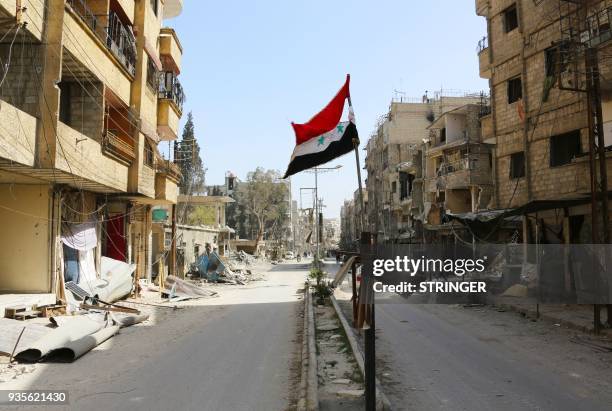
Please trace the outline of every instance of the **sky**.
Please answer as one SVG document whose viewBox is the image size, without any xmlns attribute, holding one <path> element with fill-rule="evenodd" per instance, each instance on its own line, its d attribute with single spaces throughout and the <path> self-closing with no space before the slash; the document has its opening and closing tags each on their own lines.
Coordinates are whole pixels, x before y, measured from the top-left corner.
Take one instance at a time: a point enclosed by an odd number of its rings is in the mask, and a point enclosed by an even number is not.
<svg viewBox="0 0 612 411">
<path fill-rule="evenodd" d="M 205 166 L 207 184 L 222 184 L 227 170 L 244 180 L 247 173 L 259 166 L 284 172 L 296 142 L 290 122 L 304 123 L 323 108 L 343 84 L 347 73 L 351 73 L 351 96 L 361 141 L 360 154 L 363 168 L 364 147 L 378 117 L 386 113 L 392 98 L 401 95 L 420 98 L 426 90 L 454 89 L 472 91 L 488 90 L 487 82 L 479 77 L 476 43 L 486 34 L 486 20 L 475 14 L 475 0 L 432 0 L 424 2 L 401 0 L 355 1 L 312 0 L 268 0 L 214 1 L 184 0 L 182 15 L 164 22 L 176 30 L 184 50 L 180 79 L 187 96 L 183 113 L 193 112 L 196 134 Z M 343 200 L 352 198 L 357 186 L 355 156 L 350 153 L 329 163 L 324 167 L 344 166 L 338 170 L 319 175 L 319 197 L 323 199 L 325 218 L 339 217 Z M 314 174 L 303 172 L 292 177 L 293 198 L 300 203 L 300 187 L 314 187 Z M 304 208 L 312 204 L 311 191 L 301 189 Z"/>
</svg>

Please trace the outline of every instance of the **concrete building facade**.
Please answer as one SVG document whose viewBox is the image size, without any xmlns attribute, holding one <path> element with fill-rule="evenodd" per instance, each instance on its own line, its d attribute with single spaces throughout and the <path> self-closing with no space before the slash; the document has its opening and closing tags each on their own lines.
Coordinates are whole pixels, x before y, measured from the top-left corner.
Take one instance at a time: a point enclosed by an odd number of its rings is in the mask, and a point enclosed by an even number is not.
<svg viewBox="0 0 612 411">
<path fill-rule="evenodd" d="M 61 297 L 63 290 L 64 257 L 62 239 L 70 228 L 81 223 L 94 223 L 96 228 L 96 261 L 105 256 L 136 264 L 135 278 L 150 278 L 152 265 L 152 207 L 177 203 L 179 168 L 159 153 L 158 143 L 176 139 L 185 95 L 177 78 L 180 71 L 182 49 L 175 30 L 163 27 L 163 20 L 178 15 L 182 9 L 182 0 L 30 0 L 21 2 L 23 9 L 15 9 L 15 2 L 0 1 L 0 13 L 3 23 L 0 57 L 7 62 L 0 85 L 0 220 L 6 231 L 0 242 L 0 293 L 46 293 Z"/>
<path fill-rule="evenodd" d="M 522 0 L 476 0 L 476 13 L 487 20 L 487 36 L 481 43 L 479 49 L 480 75 L 489 80 L 491 95 L 491 114 L 483 118 L 483 140 L 495 143 L 493 167 L 495 180 L 494 207 L 501 209 L 531 206 L 532 213 L 525 213 L 523 229 L 523 242 L 592 242 L 592 228 L 590 220 L 589 121 L 587 94 L 581 91 L 586 89 L 585 53 L 588 48 L 595 49 L 599 54 L 598 66 L 602 77 L 601 92 L 605 144 L 608 148 L 612 143 L 612 85 L 608 79 L 612 68 L 604 56 L 612 49 L 609 30 L 612 3 L 608 1 L 572 1 L 548 0 L 537 2 Z M 608 175 L 612 170 L 612 161 L 607 154 L 605 160 Z M 609 230 L 609 220 L 607 224 L 599 224 L 600 237 L 604 227 Z"/>
</svg>

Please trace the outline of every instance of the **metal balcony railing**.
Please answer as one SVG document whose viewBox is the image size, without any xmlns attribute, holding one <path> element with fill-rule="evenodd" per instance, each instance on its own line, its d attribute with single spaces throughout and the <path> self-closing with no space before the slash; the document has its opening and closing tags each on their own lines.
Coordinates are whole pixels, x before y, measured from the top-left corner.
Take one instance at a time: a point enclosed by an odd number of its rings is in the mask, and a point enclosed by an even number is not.
<svg viewBox="0 0 612 411">
<path fill-rule="evenodd" d="M 483 51 L 489 47 L 488 38 L 487 36 L 483 36 L 478 42 L 477 49 L 477 53 L 479 54 Z"/>
<path fill-rule="evenodd" d="M 182 85 L 180 83 L 175 73 L 171 72 L 164 72 L 160 73 L 160 77 L 158 94 L 158 98 L 163 99 L 169 99 L 173 101 L 182 112 L 184 100 L 185 102 L 185 96 Z"/>
<path fill-rule="evenodd" d="M 118 133 L 117 130 L 107 129 L 104 134 L 102 141 L 102 150 L 106 153 L 119 158 L 125 161 L 132 162 L 136 157 L 135 147 L 129 144 L 129 143 L 118 137 Z"/>
<path fill-rule="evenodd" d="M 136 71 L 135 67 L 136 59 L 136 48 L 134 35 L 130 29 L 121 22 L 116 13 L 112 12 L 108 13 L 108 27 L 103 27 L 99 22 L 98 17 L 103 16 L 94 14 L 87 4 L 87 0 L 67 0 L 67 3 L 75 14 L 79 17 L 102 42 L 107 48 L 120 62 L 129 73 L 134 76 Z"/>
</svg>

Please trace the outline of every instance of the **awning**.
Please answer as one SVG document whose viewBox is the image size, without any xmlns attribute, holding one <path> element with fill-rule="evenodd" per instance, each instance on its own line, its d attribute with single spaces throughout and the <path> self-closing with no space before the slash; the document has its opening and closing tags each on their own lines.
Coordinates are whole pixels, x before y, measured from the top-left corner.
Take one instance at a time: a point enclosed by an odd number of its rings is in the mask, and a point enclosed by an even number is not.
<svg viewBox="0 0 612 411">
<path fill-rule="evenodd" d="M 499 220 L 503 219 L 508 222 L 515 222 L 519 220 L 520 216 L 541 211 L 566 208 L 582 205 L 590 203 L 591 199 L 590 196 L 580 196 L 563 199 L 539 200 L 534 200 L 514 209 L 508 209 L 490 210 L 474 213 L 466 213 L 456 214 L 448 213 L 444 215 L 449 219 L 458 221 L 469 227 L 473 230 L 477 230 L 499 224 Z M 608 198 L 612 198 L 612 191 L 608 191 Z"/>
</svg>

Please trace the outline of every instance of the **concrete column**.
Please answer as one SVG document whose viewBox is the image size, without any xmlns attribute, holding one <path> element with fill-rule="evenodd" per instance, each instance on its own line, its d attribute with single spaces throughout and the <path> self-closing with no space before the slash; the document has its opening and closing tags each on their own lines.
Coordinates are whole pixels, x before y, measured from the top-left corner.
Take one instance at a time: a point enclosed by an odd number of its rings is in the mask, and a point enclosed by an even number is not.
<svg viewBox="0 0 612 411">
<path fill-rule="evenodd" d="M 41 65 L 41 72 L 36 74 L 36 79 L 39 83 L 39 109 L 40 119 L 37 123 L 36 142 L 36 166 L 40 168 L 53 168 L 55 164 L 57 143 L 57 125 L 59 117 L 60 91 L 56 84 L 61 80 L 62 68 L 63 25 L 65 9 L 65 0 L 47 0 L 47 9 L 42 30 Z"/>
</svg>

